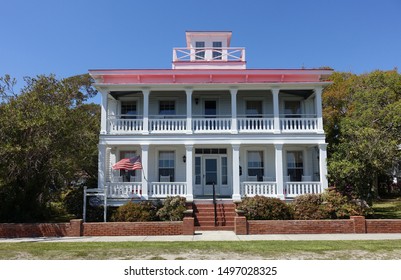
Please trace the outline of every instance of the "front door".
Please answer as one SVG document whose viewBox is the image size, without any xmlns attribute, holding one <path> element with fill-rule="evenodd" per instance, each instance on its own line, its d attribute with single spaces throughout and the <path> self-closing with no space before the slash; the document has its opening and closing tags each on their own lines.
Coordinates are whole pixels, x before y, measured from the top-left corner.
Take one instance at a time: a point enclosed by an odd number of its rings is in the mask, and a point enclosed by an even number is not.
<svg viewBox="0 0 401 280">
<path fill-rule="evenodd" d="M 212 195 L 213 193 L 213 184 L 215 187 L 215 192 L 217 196 L 220 192 L 219 183 L 218 157 L 204 157 L 204 173 L 203 175 L 204 179 L 203 181 L 204 185 L 203 187 L 204 191 L 203 195 Z"/>
</svg>

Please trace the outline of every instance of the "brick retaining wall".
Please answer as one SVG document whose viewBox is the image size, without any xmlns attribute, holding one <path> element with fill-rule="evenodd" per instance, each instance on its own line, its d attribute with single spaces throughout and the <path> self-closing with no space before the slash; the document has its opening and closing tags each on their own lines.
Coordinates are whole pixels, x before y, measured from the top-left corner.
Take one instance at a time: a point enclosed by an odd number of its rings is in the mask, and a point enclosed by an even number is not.
<svg viewBox="0 0 401 280">
<path fill-rule="evenodd" d="M 70 221 L 70 223 L 37 223 L 33 224 L 13 223 L 6 223 L 0 224 L 0 238 L 12 238 L 35 237 L 61 237 L 66 236 L 70 237 L 75 236 L 122 236 L 137 235 L 141 236 L 146 235 L 194 235 L 194 219 L 190 217 L 185 217 L 184 221 L 172 222 L 150 222 L 132 223 L 128 222 L 86 223 L 79 219 Z"/>
<path fill-rule="evenodd" d="M 237 235 L 252 234 L 325 234 L 348 233 L 401 233 L 401 220 L 392 219 L 394 220 L 365 219 L 363 216 L 353 216 L 346 220 L 252 220 L 246 221 L 246 218 L 242 216 L 237 216 L 235 219 L 235 231 Z"/>
</svg>

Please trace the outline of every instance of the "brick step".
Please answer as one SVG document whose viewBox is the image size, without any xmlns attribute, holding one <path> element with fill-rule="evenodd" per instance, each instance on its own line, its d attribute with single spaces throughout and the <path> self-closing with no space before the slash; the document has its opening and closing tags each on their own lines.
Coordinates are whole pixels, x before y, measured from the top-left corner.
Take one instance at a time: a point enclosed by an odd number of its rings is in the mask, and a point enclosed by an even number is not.
<svg viewBox="0 0 401 280">
<path fill-rule="evenodd" d="M 232 231 L 234 230 L 234 226 L 195 226 L 195 231 Z"/>
<path fill-rule="evenodd" d="M 200 223 L 196 221 L 195 220 L 195 225 L 198 226 L 214 226 L 214 220 L 210 220 L 208 221 L 203 221 Z M 234 226 L 234 221 L 224 221 L 218 220 L 217 223 L 217 225 Z"/>
<path fill-rule="evenodd" d="M 194 223 L 202 225 L 206 223 L 214 223 L 214 219 L 195 219 Z M 224 219 L 217 219 L 217 222 L 230 223 L 234 223 L 234 219 L 230 220 Z"/>
<path fill-rule="evenodd" d="M 196 215 L 195 217 L 199 219 L 214 219 L 214 214 L 204 214 L 200 215 Z M 220 214 L 216 215 L 216 218 L 221 219 L 221 218 L 233 220 L 235 219 L 235 215 L 218 215 Z"/>
<path fill-rule="evenodd" d="M 217 205 L 216 208 L 220 209 L 224 209 L 233 210 L 237 207 L 235 205 L 231 205 L 225 204 L 223 205 Z M 206 205 L 195 205 L 194 208 L 197 209 L 214 209 L 214 206 L 209 204 L 204 204 Z"/>
</svg>

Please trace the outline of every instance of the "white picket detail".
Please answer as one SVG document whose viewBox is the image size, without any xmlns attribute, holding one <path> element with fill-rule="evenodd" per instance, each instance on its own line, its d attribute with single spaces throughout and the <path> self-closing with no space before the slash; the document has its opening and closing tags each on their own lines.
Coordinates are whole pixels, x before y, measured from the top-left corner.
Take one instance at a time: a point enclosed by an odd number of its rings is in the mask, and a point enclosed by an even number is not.
<svg viewBox="0 0 401 280">
<path fill-rule="evenodd" d="M 158 198 L 164 198 L 170 196 L 185 196 L 187 193 L 187 186 L 186 182 L 153 182 L 152 181 L 150 190 L 149 197 Z"/>
<path fill-rule="evenodd" d="M 274 128 L 274 118 L 238 118 L 238 130 L 241 132 L 262 132 L 260 131 L 267 132 L 273 132 Z"/>
<path fill-rule="evenodd" d="M 276 182 L 242 182 L 241 187 L 241 196 L 245 196 L 252 197 L 257 195 L 260 196 L 276 197 L 277 195 L 277 186 Z"/>
<path fill-rule="evenodd" d="M 281 118 L 280 121 L 280 126 L 282 131 L 285 132 L 313 132 L 317 131 L 318 123 L 318 119 L 316 118 Z"/>
<path fill-rule="evenodd" d="M 193 121 L 192 127 L 195 133 L 211 133 L 226 132 L 231 131 L 231 125 L 232 119 L 230 118 L 194 118 Z"/>
<path fill-rule="evenodd" d="M 135 183 L 137 182 L 118 182 L 116 183 L 108 183 L 107 192 L 107 197 L 110 198 L 126 199 L 133 198 L 138 198 L 142 197 L 142 184 L 141 182 Z"/>
<path fill-rule="evenodd" d="M 294 197 L 305 194 L 318 194 L 323 192 L 322 185 L 320 182 L 289 182 L 285 183 L 285 196 L 288 197 Z"/>
</svg>

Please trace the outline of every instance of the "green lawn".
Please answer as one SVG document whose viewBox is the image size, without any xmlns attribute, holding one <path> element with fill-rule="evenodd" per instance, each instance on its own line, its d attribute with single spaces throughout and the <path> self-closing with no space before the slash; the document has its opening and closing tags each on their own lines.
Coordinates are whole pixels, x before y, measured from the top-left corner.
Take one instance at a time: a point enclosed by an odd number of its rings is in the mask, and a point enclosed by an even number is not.
<svg viewBox="0 0 401 280">
<path fill-rule="evenodd" d="M 371 218 L 384 219 L 401 219 L 401 198 L 397 198 L 395 199 L 384 199 L 373 203 L 373 207 L 374 213 Z"/>
<path fill-rule="evenodd" d="M 383 241 L 270 241 L 214 242 L 100 242 L 75 243 L 59 242 L 54 243 L 36 242 L 12 243 L 0 243 L 0 259 L 38 259 L 42 260 L 61 259 L 65 260 L 72 259 L 187 259 L 401 259 L 401 240 L 385 240 Z"/>
</svg>

